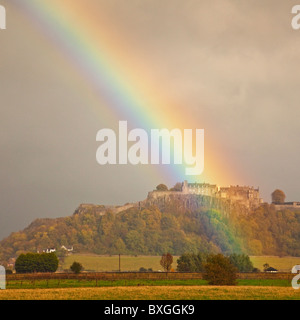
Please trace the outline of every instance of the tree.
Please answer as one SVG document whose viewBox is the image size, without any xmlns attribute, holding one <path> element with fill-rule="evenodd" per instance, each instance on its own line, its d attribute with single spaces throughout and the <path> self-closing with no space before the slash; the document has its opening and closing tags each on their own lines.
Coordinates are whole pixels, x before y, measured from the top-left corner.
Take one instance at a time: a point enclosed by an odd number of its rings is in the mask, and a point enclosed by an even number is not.
<svg viewBox="0 0 300 320">
<path fill-rule="evenodd" d="M 231 263 L 229 258 L 221 254 L 214 255 L 210 255 L 207 257 L 207 261 L 204 267 L 205 271 L 203 275 L 203 279 L 208 280 L 209 285 L 236 285 L 237 273 L 237 268 Z"/>
<path fill-rule="evenodd" d="M 195 253 L 186 253 L 182 255 L 181 255 L 177 261 L 177 271 L 182 272 L 203 272 L 204 270 L 204 263 L 205 265 L 207 255 L 203 253 L 193 254 Z"/>
<path fill-rule="evenodd" d="M 242 254 L 231 254 L 229 257 L 231 263 L 237 268 L 239 272 L 252 272 L 254 267 L 248 255 Z"/>
<path fill-rule="evenodd" d="M 156 188 L 157 191 L 168 191 L 168 187 L 164 184 L 159 184 Z"/>
<path fill-rule="evenodd" d="M 74 261 L 72 265 L 70 266 L 71 272 L 72 270 L 75 274 L 79 274 L 83 269 L 83 267 L 81 263 Z"/>
<path fill-rule="evenodd" d="M 267 263 L 266 263 L 262 266 L 264 267 L 264 271 L 265 271 L 271 266 Z"/>
<path fill-rule="evenodd" d="M 17 259 L 15 264 L 15 268 L 17 273 L 27 273 L 42 272 L 40 273 L 49 272 L 54 272 L 57 270 L 59 261 L 55 253 L 41 253 L 43 254 L 35 253 L 28 253 L 26 254 L 21 254 Z"/>
<path fill-rule="evenodd" d="M 132 230 L 127 233 L 125 241 L 126 241 L 127 248 L 133 252 L 137 252 L 141 253 L 145 252 L 144 241 L 143 233 L 135 230 Z"/>
<path fill-rule="evenodd" d="M 278 189 L 277 189 L 271 194 L 272 198 L 272 203 L 277 204 L 281 204 L 285 202 L 286 195 L 285 194 L 282 190 Z"/>
<path fill-rule="evenodd" d="M 194 254 L 189 253 L 185 253 L 181 255 L 177 261 L 177 271 L 182 272 L 194 272 L 196 271 L 196 267 L 195 263 Z"/>
<path fill-rule="evenodd" d="M 178 182 L 179 183 L 176 183 L 172 189 L 175 191 L 181 191 L 182 189 L 182 183 Z"/>
<path fill-rule="evenodd" d="M 173 256 L 169 253 L 165 254 L 163 254 L 160 261 L 161 266 L 163 267 L 165 271 L 169 272 L 171 269 L 171 268 L 173 261 Z"/>
</svg>

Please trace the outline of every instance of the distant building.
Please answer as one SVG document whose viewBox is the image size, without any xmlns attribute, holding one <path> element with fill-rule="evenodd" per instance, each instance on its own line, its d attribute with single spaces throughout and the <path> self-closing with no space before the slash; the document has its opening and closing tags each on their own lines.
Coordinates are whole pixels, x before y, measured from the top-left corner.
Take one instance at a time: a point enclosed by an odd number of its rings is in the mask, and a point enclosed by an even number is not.
<svg viewBox="0 0 300 320">
<path fill-rule="evenodd" d="M 54 248 L 46 248 L 48 249 L 44 249 L 43 252 L 46 253 L 51 253 L 56 252 L 56 249 Z"/>
<path fill-rule="evenodd" d="M 10 258 L 7 263 L 7 267 L 10 268 L 14 268 L 16 259 L 14 258 Z"/>
<path fill-rule="evenodd" d="M 273 203 L 275 207 L 276 210 L 281 210 L 288 209 L 293 210 L 297 209 L 300 210 L 300 202 L 295 202 L 296 201 L 292 202 L 286 202 L 279 204 L 277 204 Z"/>
<path fill-rule="evenodd" d="M 62 249 L 68 252 L 72 252 L 73 250 L 73 246 L 69 247 L 67 247 L 63 245 L 62 244 L 61 249 Z"/>
<path fill-rule="evenodd" d="M 278 270 L 272 267 L 269 267 L 263 271 L 268 272 L 274 273 L 278 272 Z"/>
</svg>

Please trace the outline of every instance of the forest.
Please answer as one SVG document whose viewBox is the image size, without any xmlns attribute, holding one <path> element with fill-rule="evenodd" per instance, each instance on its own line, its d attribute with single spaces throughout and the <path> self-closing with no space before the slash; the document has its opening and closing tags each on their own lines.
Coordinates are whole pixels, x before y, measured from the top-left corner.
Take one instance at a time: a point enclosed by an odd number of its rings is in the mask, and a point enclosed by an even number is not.
<svg viewBox="0 0 300 320">
<path fill-rule="evenodd" d="M 61 246 L 73 246 L 76 253 L 152 255 L 161 255 L 168 252 L 174 255 L 203 252 L 210 253 L 261 255 L 300 256 L 300 211 L 293 211 L 287 210 L 276 211 L 274 205 L 265 203 L 256 209 L 249 212 L 234 210 L 228 215 L 224 215 L 221 211 L 203 207 L 194 211 L 183 209 L 175 204 L 165 208 L 163 212 L 156 207 L 132 208 L 117 214 L 107 211 L 104 216 L 96 213 L 74 214 L 68 217 L 53 219 L 37 219 L 22 231 L 15 232 L 0 242 L 0 262 L 6 261 L 10 258 L 16 257 L 22 253 L 42 251 L 48 248 L 56 248 L 59 255 Z"/>
</svg>

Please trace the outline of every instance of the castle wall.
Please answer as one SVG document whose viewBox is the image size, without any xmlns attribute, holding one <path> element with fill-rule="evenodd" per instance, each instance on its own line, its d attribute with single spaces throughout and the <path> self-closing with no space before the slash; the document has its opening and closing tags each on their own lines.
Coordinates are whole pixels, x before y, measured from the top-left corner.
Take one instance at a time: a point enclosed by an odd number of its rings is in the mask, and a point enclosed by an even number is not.
<svg viewBox="0 0 300 320">
<path fill-rule="evenodd" d="M 293 210 L 299 210 L 300 212 L 300 202 L 288 202 L 290 203 L 278 204 L 274 204 L 275 210 L 286 210 L 284 209 Z"/>
<path fill-rule="evenodd" d="M 139 202 L 126 204 L 122 206 L 108 206 L 100 205 L 82 204 L 78 207 L 74 214 L 95 213 L 103 215 L 109 210 L 116 214 L 133 207 L 140 208 L 153 205 L 157 206 L 160 210 L 164 210 L 172 205 L 183 209 L 196 210 L 202 207 L 204 207 L 221 210 L 226 216 L 235 207 L 242 211 L 246 211 L 258 207 L 262 202 L 259 196 L 259 191 L 260 190 L 248 187 L 233 186 L 225 188 L 221 188 L 214 185 L 203 183 L 199 184 L 199 183 L 188 184 L 186 180 L 182 184 L 182 191 L 162 191 L 156 190 L 149 192 L 147 198 L 144 200 Z"/>
</svg>

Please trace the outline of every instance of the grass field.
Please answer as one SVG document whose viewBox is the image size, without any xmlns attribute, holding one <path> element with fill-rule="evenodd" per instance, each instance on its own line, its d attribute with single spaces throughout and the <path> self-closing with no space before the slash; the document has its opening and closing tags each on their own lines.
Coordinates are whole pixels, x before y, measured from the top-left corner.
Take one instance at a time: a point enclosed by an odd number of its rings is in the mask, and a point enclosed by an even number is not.
<svg viewBox="0 0 300 320">
<path fill-rule="evenodd" d="M 150 286 L 184 286 L 188 287 L 195 286 L 207 286 L 207 281 L 198 279 L 188 280 L 113 280 L 115 281 L 107 280 L 92 280 L 60 279 L 62 280 L 54 279 L 42 279 L 40 280 L 12 280 L 7 283 L 7 290 L 18 289 L 26 289 L 71 288 L 116 287 Z M 280 287 L 291 287 L 291 281 L 284 279 L 238 279 L 238 286 L 257 286 Z"/>
<path fill-rule="evenodd" d="M 63 266 L 63 270 L 69 269 L 71 264 L 75 261 L 79 262 L 83 265 L 85 270 L 90 271 L 119 271 L 119 256 L 103 256 L 87 254 L 74 254 L 65 258 Z M 142 267 L 147 269 L 151 267 L 153 271 L 163 270 L 160 264 L 161 256 L 127 256 L 123 255 L 125 256 L 121 256 L 121 271 L 138 271 Z M 176 270 L 178 256 L 173 257 L 174 261 L 173 266 Z"/>
<path fill-rule="evenodd" d="M 275 287 L 243 286 L 232 287 L 208 286 L 144 286 L 142 287 L 135 286 L 131 287 L 112 287 L 90 288 L 32 289 L 24 289 L 0 290 L 0 300 L 300 300 L 300 292 L 290 287 Z"/>
<path fill-rule="evenodd" d="M 103 256 L 88 254 L 74 254 L 65 258 L 63 269 L 65 270 L 69 269 L 71 264 L 75 261 L 77 261 L 81 263 L 87 271 L 119 271 L 119 256 Z M 121 271 L 138 271 L 140 267 L 151 268 L 155 271 L 162 270 L 160 263 L 161 256 L 125 256 L 121 256 Z M 300 258 L 294 257 L 286 257 L 264 256 L 251 256 L 250 258 L 253 263 L 254 267 L 258 268 L 263 272 L 263 265 L 266 263 L 282 272 L 290 272 L 293 266 L 300 263 Z M 174 256 L 173 268 L 176 269 L 178 256 Z"/>
<path fill-rule="evenodd" d="M 298 257 L 289 257 L 265 256 L 251 256 L 250 258 L 253 263 L 254 267 L 256 267 L 263 271 L 263 266 L 266 262 L 267 263 L 272 267 L 273 267 L 282 272 L 291 272 L 292 267 L 298 264 L 300 264 L 300 258 Z"/>
</svg>

